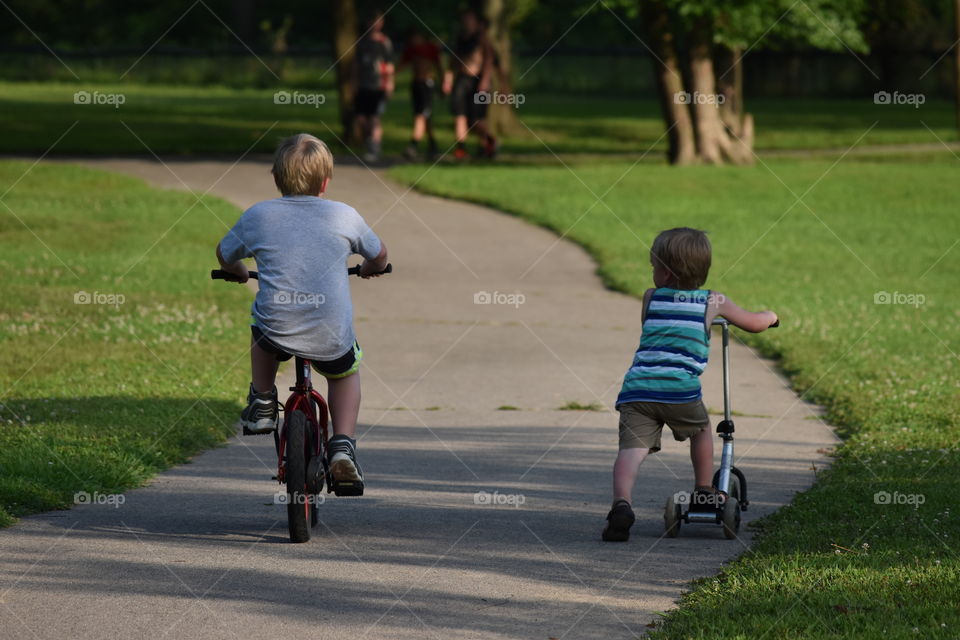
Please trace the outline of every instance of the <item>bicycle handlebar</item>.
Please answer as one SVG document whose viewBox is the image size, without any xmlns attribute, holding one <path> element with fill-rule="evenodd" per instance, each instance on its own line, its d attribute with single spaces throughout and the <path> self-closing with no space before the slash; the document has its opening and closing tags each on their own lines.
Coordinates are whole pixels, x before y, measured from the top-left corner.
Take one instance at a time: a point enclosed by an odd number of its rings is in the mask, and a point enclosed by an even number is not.
<svg viewBox="0 0 960 640">
<path fill-rule="evenodd" d="M 347 269 L 348 275 L 360 275 L 361 265 L 358 264 L 354 266 Z M 392 264 L 388 263 L 385 268 L 381 271 L 370 275 L 375 275 L 388 274 L 392 273 Z"/>
<path fill-rule="evenodd" d="M 721 326 L 730 324 L 727 319 L 718 317 L 713 320 L 711 324 L 717 326 Z M 780 320 L 778 316 L 777 321 L 770 325 L 769 328 L 776 328 L 780 326 Z"/>
<path fill-rule="evenodd" d="M 224 280 L 234 282 L 239 282 L 239 278 L 230 272 L 219 269 L 215 269 L 211 271 L 211 279 L 218 280 Z M 361 265 L 356 265 L 347 269 L 348 275 L 360 275 Z M 392 273 L 392 264 L 388 263 L 384 270 L 373 275 L 387 274 Z M 251 270 L 248 273 L 250 279 L 259 279 L 259 272 Z"/>
</svg>

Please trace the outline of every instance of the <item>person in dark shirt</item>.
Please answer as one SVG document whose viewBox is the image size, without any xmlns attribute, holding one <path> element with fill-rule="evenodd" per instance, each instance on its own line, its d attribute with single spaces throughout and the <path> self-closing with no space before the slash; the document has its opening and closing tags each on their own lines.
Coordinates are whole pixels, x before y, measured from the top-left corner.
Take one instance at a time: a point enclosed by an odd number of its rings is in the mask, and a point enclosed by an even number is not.
<svg viewBox="0 0 960 640">
<path fill-rule="evenodd" d="M 491 77 L 494 70 L 495 54 L 480 18 L 474 10 L 468 9 L 461 15 L 461 30 L 451 54 L 451 62 L 444 76 L 444 92 L 450 95 L 451 111 L 454 116 L 457 144 L 454 154 L 458 160 L 469 156 L 464 145 L 470 130 L 475 131 L 480 140 L 480 154 L 487 157 L 493 157 L 497 149 L 497 140 L 489 131 L 486 124 L 486 112 L 491 99 Z"/>
<path fill-rule="evenodd" d="M 354 65 L 354 71 L 357 90 L 355 97 L 354 112 L 366 145 L 365 160 L 369 162 L 379 159 L 382 137 L 381 117 L 385 110 L 386 102 L 394 91 L 394 71 L 392 43 L 383 31 L 384 25 L 384 17 L 382 13 L 374 13 L 371 19 L 369 29 L 357 44 Z"/>
<path fill-rule="evenodd" d="M 412 160 L 417 157 L 419 143 L 426 133 L 428 140 L 428 156 L 432 158 L 437 154 L 437 148 L 432 125 L 432 115 L 433 99 L 437 81 L 442 75 L 442 71 L 439 47 L 427 39 L 421 31 L 414 29 L 411 33 L 398 64 L 400 68 L 410 64 L 412 74 L 411 87 L 411 96 L 414 119 L 411 139 L 404 153 L 405 157 Z"/>
</svg>

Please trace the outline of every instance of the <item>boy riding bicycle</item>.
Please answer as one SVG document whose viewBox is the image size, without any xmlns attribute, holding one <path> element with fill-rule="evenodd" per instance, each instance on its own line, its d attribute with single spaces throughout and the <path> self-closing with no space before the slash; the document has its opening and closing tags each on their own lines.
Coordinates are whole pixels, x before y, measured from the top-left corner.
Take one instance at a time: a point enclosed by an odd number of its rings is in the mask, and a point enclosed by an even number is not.
<svg viewBox="0 0 960 640">
<path fill-rule="evenodd" d="M 377 276 L 387 265 L 387 248 L 354 209 L 348 205 L 322 198 L 332 177 L 333 157 L 325 144 L 312 135 L 302 133 L 283 140 L 276 151 L 272 173 L 282 197 L 256 204 L 246 211 L 218 245 L 216 253 L 222 269 L 235 275 L 241 283 L 250 277 L 242 259 L 254 257 L 259 271 L 259 289 L 252 307 L 251 342 L 252 381 L 241 422 L 246 434 L 272 433 L 278 426 L 278 401 L 275 379 L 279 364 L 295 355 L 311 360 L 315 370 L 329 381 L 327 398 L 335 435 L 329 441 L 329 455 L 334 482 L 349 482 L 363 487 L 363 476 L 356 459 L 355 433 L 361 394 L 359 369 L 362 353 L 354 333 L 352 304 L 345 266 L 347 258 L 354 253 L 364 257 L 359 276 L 366 278 Z"/>
<path fill-rule="evenodd" d="M 662 232 L 656 237 L 650 252 L 655 287 L 646 291 L 643 298 L 642 335 L 631 365 L 625 376 L 616 407 L 619 412 L 619 452 L 613 470 L 613 503 L 601 538 L 606 541 L 626 541 L 635 518 L 631 505 L 631 494 L 641 464 L 648 454 L 660 451 L 660 436 L 665 423 L 671 430 L 676 441 L 690 440 L 690 452 L 695 474 L 695 490 L 690 502 L 705 504 L 724 499 L 712 486 L 713 462 L 713 441 L 708 414 L 702 401 L 699 377 L 708 362 L 711 323 L 719 316 L 746 331 L 761 332 L 777 322 L 777 315 L 771 311 L 752 312 L 741 309 L 723 294 L 700 288 L 706 280 L 712 260 L 711 246 L 705 232 L 689 228 L 676 228 Z"/>
</svg>

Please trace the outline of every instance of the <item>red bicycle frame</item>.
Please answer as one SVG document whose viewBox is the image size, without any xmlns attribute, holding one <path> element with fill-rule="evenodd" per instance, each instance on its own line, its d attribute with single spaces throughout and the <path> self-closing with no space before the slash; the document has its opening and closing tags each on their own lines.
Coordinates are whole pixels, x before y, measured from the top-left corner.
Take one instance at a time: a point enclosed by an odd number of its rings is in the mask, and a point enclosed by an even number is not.
<svg viewBox="0 0 960 640">
<path fill-rule="evenodd" d="M 280 483 L 285 482 L 285 448 L 287 440 L 287 424 L 294 411 L 300 411 L 306 416 L 310 432 L 309 444 L 311 448 L 308 454 L 308 458 L 321 456 L 325 444 L 328 440 L 328 406 L 322 395 L 312 387 L 311 372 L 311 361 L 296 356 L 296 385 L 290 388 L 291 394 L 284 405 L 284 422 L 280 433 L 275 432 L 275 436 L 278 459 L 278 471 L 277 478 Z"/>
</svg>

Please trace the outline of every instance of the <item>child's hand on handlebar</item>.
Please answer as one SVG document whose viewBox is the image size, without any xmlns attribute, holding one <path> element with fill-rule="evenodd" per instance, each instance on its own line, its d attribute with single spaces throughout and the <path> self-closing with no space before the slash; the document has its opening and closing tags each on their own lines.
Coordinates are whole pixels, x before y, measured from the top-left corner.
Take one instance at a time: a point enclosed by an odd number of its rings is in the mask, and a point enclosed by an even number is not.
<svg viewBox="0 0 960 640">
<path fill-rule="evenodd" d="M 245 283 L 249 280 L 249 271 L 246 265 L 241 262 L 236 266 L 232 265 L 224 266 L 224 271 L 226 271 L 236 278 L 230 278 L 230 282 Z"/>
<path fill-rule="evenodd" d="M 384 276 L 383 265 L 379 264 L 379 261 L 371 261 L 365 259 L 360 266 L 359 277 L 366 279 L 377 277 Z"/>
</svg>

